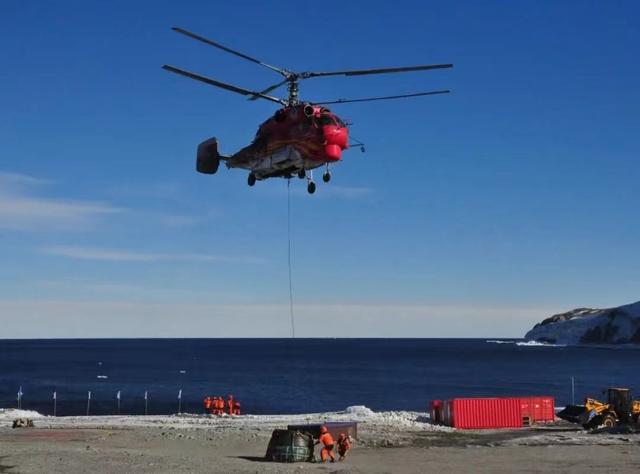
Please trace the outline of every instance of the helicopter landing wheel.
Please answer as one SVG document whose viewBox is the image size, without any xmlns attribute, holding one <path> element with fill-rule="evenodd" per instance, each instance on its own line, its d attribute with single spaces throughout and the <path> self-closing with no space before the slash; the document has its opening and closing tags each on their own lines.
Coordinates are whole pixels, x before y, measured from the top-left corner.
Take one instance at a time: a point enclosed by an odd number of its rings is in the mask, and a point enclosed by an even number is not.
<svg viewBox="0 0 640 474">
<path fill-rule="evenodd" d="M 252 171 L 248 176 L 247 180 L 247 184 L 251 187 L 255 185 L 256 181 L 256 177 L 254 173 Z"/>
<path fill-rule="evenodd" d="M 327 172 L 323 173 L 322 180 L 323 178 L 323 182 L 327 183 L 330 182 L 331 178 L 331 174 L 329 171 L 325 171 Z"/>
<path fill-rule="evenodd" d="M 306 173 L 304 169 L 300 169 L 297 174 L 298 178 L 303 179 L 306 177 Z"/>
<path fill-rule="evenodd" d="M 314 181 L 309 181 L 307 188 L 307 190 L 309 194 L 313 194 L 314 193 L 316 189 L 316 185 Z"/>
</svg>

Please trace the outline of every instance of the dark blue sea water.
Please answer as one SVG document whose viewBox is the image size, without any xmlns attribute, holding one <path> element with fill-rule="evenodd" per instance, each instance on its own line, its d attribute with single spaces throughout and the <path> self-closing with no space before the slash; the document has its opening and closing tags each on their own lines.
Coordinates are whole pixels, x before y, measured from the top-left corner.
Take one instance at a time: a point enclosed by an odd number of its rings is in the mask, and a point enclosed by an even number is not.
<svg viewBox="0 0 640 474">
<path fill-rule="evenodd" d="M 417 339 L 148 339 L 102 340 L 0 340 L 0 407 L 15 407 L 17 390 L 22 386 L 22 407 L 48 414 L 53 411 L 52 392 L 57 391 L 57 415 L 85 414 L 88 390 L 92 391 L 91 414 L 114 414 L 117 406 L 116 392 L 121 390 L 121 413 L 144 414 L 144 392 L 148 391 L 149 414 L 177 413 L 177 392 L 182 389 L 182 411 L 201 413 L 204 395 L 225 395 L 232 393 L 240 400 L 244 411 L 257 414 L 314 412 L 340 410 L 350 405 L 365 405 L 375 410 L 426 410 L 428 400 L 436 398 L 489 396 L 552 395 L 560 406 L 571 401 L 571 376 L 575 378 L 576 400 L 588 395 L 599 395 L 607 386 L 628 386 L 640 390 L 640 348 L 554 347 L 526 347 L 512 343 L 498 344 L 483 340 Z"/>
</svg>

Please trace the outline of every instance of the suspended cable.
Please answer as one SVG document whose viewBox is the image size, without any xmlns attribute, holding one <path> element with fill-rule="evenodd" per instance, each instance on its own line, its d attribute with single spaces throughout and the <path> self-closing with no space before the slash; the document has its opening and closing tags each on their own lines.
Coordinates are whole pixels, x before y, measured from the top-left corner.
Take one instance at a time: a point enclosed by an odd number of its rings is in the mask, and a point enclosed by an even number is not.
<svg viewBox="0 0 640 474">
<path fill-rule="evenodd" d="M 292 275 L 291 252 L 291 202 L 290 179 L 287 179 L 287 227 L 288 249 L 288 266 L 289 288 L 289 305 L 290 313 L 291 333 L 291 337 L 295 339 L 295 323 L 293 307 Z"/>
</svg>

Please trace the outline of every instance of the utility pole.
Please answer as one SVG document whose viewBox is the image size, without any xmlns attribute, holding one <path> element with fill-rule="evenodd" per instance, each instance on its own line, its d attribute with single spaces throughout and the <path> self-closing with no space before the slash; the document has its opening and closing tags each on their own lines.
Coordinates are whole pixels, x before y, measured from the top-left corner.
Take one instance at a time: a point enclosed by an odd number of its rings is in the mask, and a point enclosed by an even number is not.
<svg viewBox="0 0 640 474">
<path fill-rule="evenodd" d="M 572 405 L 575 405 L 575 380 L 573 376 L 571 376 L 571 395 Z"/>
</svg>

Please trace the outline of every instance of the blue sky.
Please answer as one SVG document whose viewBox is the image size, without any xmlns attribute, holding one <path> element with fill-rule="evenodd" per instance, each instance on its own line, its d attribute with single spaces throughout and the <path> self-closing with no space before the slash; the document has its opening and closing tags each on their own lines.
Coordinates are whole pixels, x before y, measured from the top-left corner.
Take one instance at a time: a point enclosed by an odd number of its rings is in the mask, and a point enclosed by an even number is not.
<svg viewBox="0 0 640 474">
<path fill-rule="evenodd" d="M 251 141 L 259 124 L 275 111 L 272 103 L 245 98 L 161 71 L 165 62 L 255 90 L 279 81 L 279 75 L 174 33 L 170 26 L 181 26 L 274 64 L 296 70 L 331 70 L 453 62 L 452 70 L 352 78 L 311 79 L 300 84 L 302 97 L 312 100 L 394 94 L 450 87 L 450 96 L 335 106 L 333 111 L 354 123 L 350 133 L 367 144 L 367 153 L 350 149 L 333 172 L 333 181 L 308 197 L 302 181 L 292 181 L 294 295 L 299 336 L 518 337 L 543 316 L 578 306 L 611 306 L 639 300 L 640 224 L 638 209 L 640 106 L 638 51 L 640 6 L 635 2 L 344 2 L 335 8 L 311 2 L 24 2 L 8 1 L 0 7 L 0 42 L 3 54 L 0 95 L 0 311 L 5 337 L 91 336 L 288 336 L 286 181 L 273 179 L 248 189 L 244 172 L 222 169 L 213 177 L 194 173 L 194 147 L 205 138 L 218 136 L 222 152 L 233 152 Z"/>
</svg>

